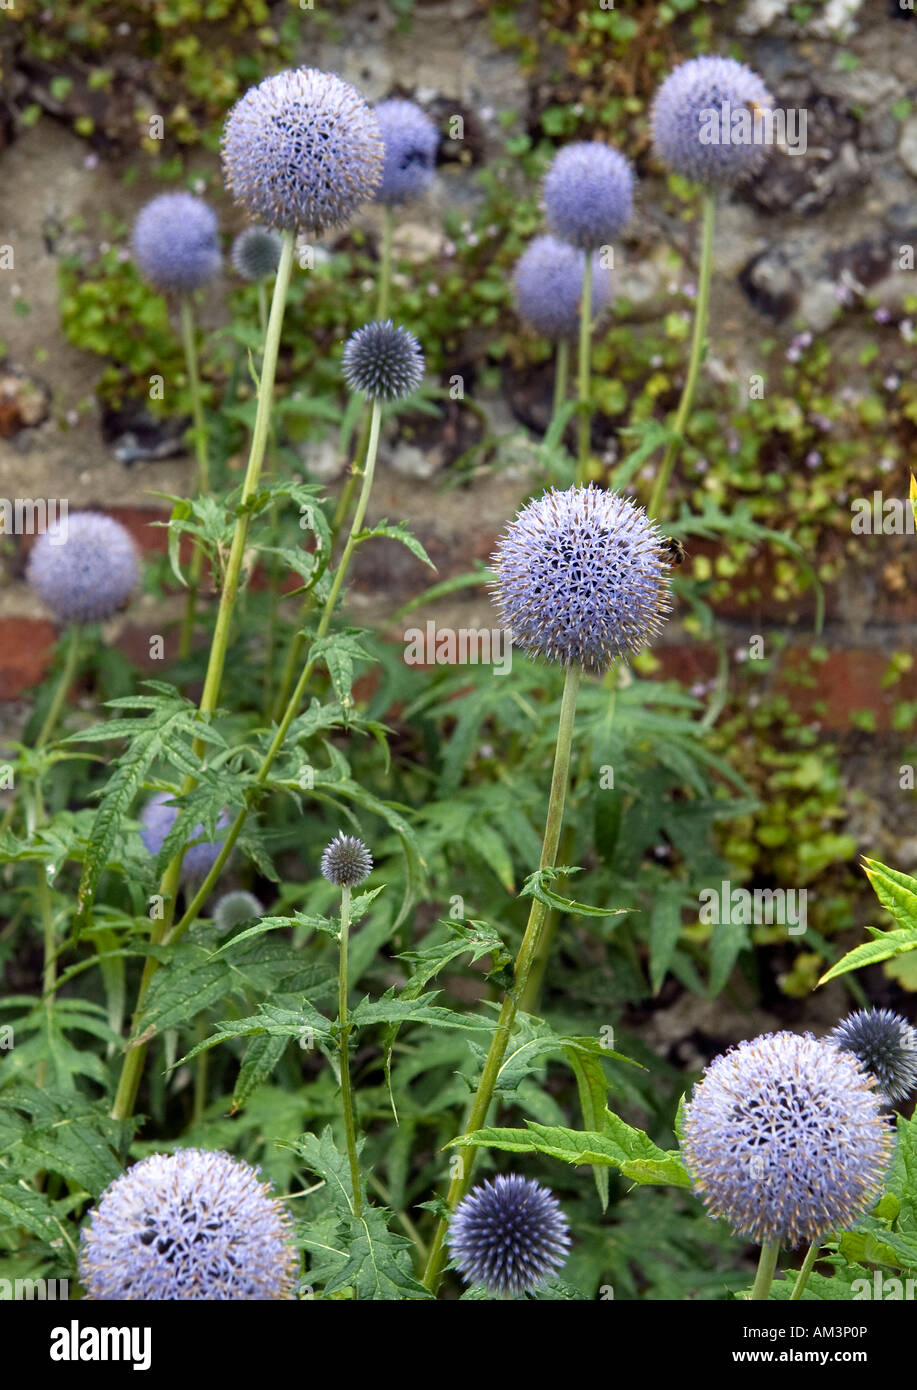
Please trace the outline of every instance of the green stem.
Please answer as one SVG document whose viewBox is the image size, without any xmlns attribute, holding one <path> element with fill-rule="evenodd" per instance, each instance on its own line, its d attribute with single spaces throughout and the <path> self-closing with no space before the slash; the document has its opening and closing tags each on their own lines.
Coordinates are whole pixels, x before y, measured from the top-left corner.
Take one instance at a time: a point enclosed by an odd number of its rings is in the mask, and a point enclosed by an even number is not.
<svg viewBox="0 0 917 1390">
<path fill-rule="evenodd" d="M 382 234 L 380 252 L 377 300 L 377 319 L 382 320 L 388 318 L 390 296 L 392 263 L 392 249 L 394 222 L 393 209 L 385 203 L 382 208 Z"/>
<path fill-rule="evenodd" d="M 35 742 L 35 748 L 41 748 L 49 742 L 55 729 L 68 692 L 76 672 L 79 644 L 79 628 L 77 624 L 72 624 L 66 636 L 66 644 L 61 674 L 53 697 Z"/>
<path fill-rule="evenodd" d="M 315 664 L 311 657 L 304 667 L 243 805 L 226 834 L 221 851 L 179 922 L 171 926 L 181 866 L 181 855 L 176 856 L 166 871 L 160 889 L 165 905 L 165 914 L 151 938 L 155 944 L 170 944 L 179 939 L 196 918 L 218 878 L 236 843 L 257 795 L 263 787 L 297 712 Z M 381 408 L 378 402 L 373 403 L 369 446 L 362 490 L 346 545 L 318 625 L 316 641 L 327 634 L 335 607 L 366 512 L 374 475 L 381 420 Z M 127 1119 L 132 1112 L 146 1053 L 146 1044 L 132 1047 L 126 1056 L 112 1113 L 115 1119 Z M 148 956 L 144 969 L 134 1017 L 134 1033 L 150 982 L 157 968 L 157 961 Z"/>
<path fill-rule="evenodd" d="M 362 1213 L 362 1198 L 349 1059 L 349 1038 L 351 1029 L 348 1020 L 348 936 L 350 923 L 351 887 L 346 884 L 342 889 L 339 968 L 338 1009 L 340 1083 L 346 1138 L 354 1201 L 354 1214 L 359 1217 Z"/>
<path fill-rule="evenodd" d="M 180 300 L 181 333 L 191 398 L 195 454 L 197 463 L 196 492 L 198 496 L 208 496 L 210 488 L 208 448 L 197 355 L 196 337 L 191 297 L 185 293 Z M 185 658 L 189 655 L 193 636 L 196 604 L 203 568 L 203 549 L 200 543 L 196 542 L 192 553 L 185 610 L 179 637 L 179 658 Z"/>
<path fill-rule="evenodd" d="M 758 1267 L 753 1287 L 749 1297 L 751 1301 L 767 1301 L 776 1266 L 780 1248 L 778 1241 L 766 1240 L 762 1244 Z"/>
<path fill-rule="evenodd" d="M 562 915 L 557 909 L 551 909 L 546 919 L 545 928 L 540 939 L 527 985 L 520 1001 L 520 1011 L 533 1014 L 537 1008 L 544 977 Z M 613 665 L 605 677 L 605 684 L 610 686 L 608 710 L 604 720 L 604 727 L 607 732 L 613 720 L 617 690 L 617 666 Z M 572 826 L 565 829 L 560 862 L 569 864 L 572 860 L 575 840 Z M 583 748 L 579 768 L 574 778 L 574 786 L 584 784 L 590 773 L 589 749 Z M 553 885 L 554 891 L 561 896 L 565 894 L 567 879 L 565 875 Z"/>
<path fill-rule="evenodd" d="M 281 332 L 295 249 L 293 232 L 284 232 L 281 256 L 276 276 L 262 362 L 256 417 L 236 523 L 213 635 L 206 677 L 199 707 L 201 714 L 211 714 L 217 706 L 234 606 L 238 589 L 247 536 L 250 513 L 247 506 L 258 487 L 268 436 Z M 131 1047 L 125 1056 L 112 1113 L 114 1118 L 123 1121 L 132 1114 L 145 1060 L 146 1044 Z M 173 920 L 183 855 L 181 850 L 166 867 L 158 893 L 163 900 L 164 916 L 151 930 L 151 943 L 160 945 L 168 938 Z M 158 964 L 152 956 L 145 963 L 133 1017 L 132 1033 L 136 1031 L 146 994 Z M 181 789 L 186 794 L 196 783 L 196 778 L 188 774 Z M 199 758 L 203 756 L 204 744 L 195 740 L 194 751 Z"/>
<path fill-rule="evenodd" d="M 555 362 L 554 395 L 553 394 L 552 417 L 555 417 L 560 407 L 566 399 L 568 387 L 569 361 L 569 343 L 567 339 L 562 339 L 557 342 Z"/>
<path fill-rule="evenodd" d="M 648 516 L 655 518 L 659 517 L 672 472 L 680 452 L 693 403 L 705 344 L 708 320 L 715 222 L 715 195 L 711 192 L 704 192 L 702 204 L 702 240 L 698 287 L 692 341 L 687 375 L 669 443 L 656 479 L 648 508 Z"/>
<path fill-rule="evenodd" d="M 529 976 L 537 955 L 548 911 L 546 905 L 533 898 L 525 933 L 515 961 L 512 988 L 505 996 L 464 1132 L 466 1136 L 481 1128 L 486 1122 L 521 999 L 525 993 Z M 581 673 L 578 667 L 569 664 L 566 668 L 552 779 L 540 865 L 542 869 L 556 865 L 569 771 L 576 702 Z M 443 1218 L 437 1225 L 423 1280 L 426 1287 L 435 1294 L 446 1262 L 445 1239 L 449 1222 Z M 469 1190 L 474 1163 L 475 1149 L 462 1149 L 461 1169 L 452 1180 L 447 1195 L 448 1208 L 453 1212 Z"/>
<path fill-rule="evenodd" d="M 799 1270 L 793 1290 L 790 1296 L 790 1301 L 801 1300 L 804 1291 L 810 1274 L 818 1257 L 820 1243 L 816 1241 L 810 1245 L 802 1265 Z"/>
<path fill-rule="evenodd" d="M 590 369 L 592 314 L 592 278 L 593 266 L 591 254 L 587 250 L 585 258 L 580 315 L 578 359 L 578 401 L 579 405 L 578 438 L 578 460 L 576 478 L 578 484 L 585 483 L 588 469 L 591 425 L 590 394 Z"/>
</svg>

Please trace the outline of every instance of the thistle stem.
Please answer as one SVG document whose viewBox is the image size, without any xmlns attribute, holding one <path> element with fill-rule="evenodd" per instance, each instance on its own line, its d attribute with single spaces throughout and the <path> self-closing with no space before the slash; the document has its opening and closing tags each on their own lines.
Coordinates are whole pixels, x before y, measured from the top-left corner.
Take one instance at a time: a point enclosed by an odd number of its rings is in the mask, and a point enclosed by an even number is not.
<svg viewBox="0 0 917 1390">
<path fill-rule="evenodd" d="M 715 195 L 711 192 L 704 192 L 702 204 L 702 239 L 698 286 L 692 341 L 687 375 L 673 427 L 673 431 L 654 485 L 647 511 L 651 518 L 659 518 L 672 472 L 680 452 L 688 419 L 692 408 L 705 344 L 708 319 L 715 223 Z"/>
<path fill-rule="evenodd" d="M 35 742 L 35 748 L 41 748 L 50 741 L 58 722 L 66 697 L 75 675 L 78 661 L 79 641 L 79 628 L 77 624 L 72 624 L 65 638 L 64 659 L 59 679 L 54 694 Z"/>
<path fill-rule="evenodd" d="M 342 889 L 339 966 L 338 1011 L 340 1086 L 349 1163 L 353 1190 L 354 1214 L 358 1217 L 362 1215 L 362 1198 L 349 1059 L 349 1038 L 351 1029 L 348 1020 L 348 939 L 352 888 L 346 884 Z"/>
<path fill-rule="evenodd" d="M 196 335 L 191 297 L 185 293 L 180 300 L 181 333 L 191 398 L 195 454 L 197 463 L 196 492 L 199 497 L 208 495 L 210 486 L 208 448 L 197 356 Z M 196 604 L 203 568 L 203 549 L 199 541 L 194 544 L 191 560 L 185 610 L 179 637 L 179 658 L 186 658 L 190 653 L 194 627 Z"/>
<path fill-rule="evenodd" d="M 575 481 L 581 485 L 585 482 L 588 469 L 591 427 L 590 392 L 590 369 L 592 314 L 592 276 L 593 268 L 591 252 L 587 251 L 585 257 L 580 314 L 578 360 L 578 397 L 579 409 L 578 432 L 578 461 Z"/>
<path fill-rule="evenodd" d="M 567 395 L 569 366 L 569 343 L 567 339 L 560 339 L 556 346 L 555 365 L 554 390 L 552 410 L 552 418 L 556 416 Z"/>
<path fill-rule="evenodd" d="M 780 1248 L 779 1242 L 772 1240 L 765 1240 L 762 1244 L 758 1267 L 753 1287 L 749 1297 L 750 1301 L 767 1301 L 776 1266 Z"/>
<path fill-rule="evenodd" d="M 384 204 L 382 208 L 382 234 L 380 251 L 377 299 L 377 319 L 384 320 L 389 314 L 392 265 L 392 250 L 394 223 L 394 215 L 391 206 Z"/>
<path fill-rule="evenodd" d="M 294 255 L 295 241 L 293 232 L 284 232 L 281 255 L 276 276 L 262 362 L 256 417 L 236 523 L 213 635 L 206 677 L 199 707 L 201 714 L 211 714 L 217 706 L 234 606 L 238 589 L 247 536 L 250 512 L 248 506 L 258 486 L 268 437 L 281 332 Z M 146 1056 L 146 1044 L 138 1044 L 126 1052 L 112 1113 L 114 1118 L 123 1121 L 132 1114 Z M 163 902 L 163 916 L 151 929 L 151 943 L 160 945 L 168 938 L 173 921 L 183 856 L 182 850 L 172 860 L 165 870 L 158 892 Z M 132 1032 L 136 1031 L 148 988 L 159 963 L 151 956 L 146 959 L 133 1017 Z M 196 778 L 188 774 L 181 789 L 185 793 L 195 785 Z M 193 746 L 195 754 L 202 758 L 205 746 L 198 739 Z M 224 864 L 228 853 L 217 862 Z"/>
<path fill-rule="evenodd" d="M 168 867 L 160 888 L 166 907 L 165 915 L 150 937 L 155 944 L 171 944 L 178 940 L 196 918 L 237 842 L 257 793 L 262 789 L 299 708 L 316 662 L 311 656 L 305 665 L 243 805 L 228 830 L 220 852 L 179 922 L 173 926 L 173 916 L 181 865 L 181 855 L 176 856 Z M 366 512 L 374 475 L 381 421 L 381 406 L 375 401 L 372 410 L 369 445 L 362 489 L 348 539 L 318 625 L 316 639 L 322 639 L 327 633 Z M 146 1043 L 132 1048 L 126 1056 L 112 1113 L 114 1118 L 124 1120 L 132 1113 L 146 1052 Z M 135 1033 L 149 984 L 159 964 L 149 956 L 145 964 L 132 1027 Z"/>
<path fill-rule="evenodd" d="M 797 1275 L 794 1287 L 790 1295 L 790 1301 L 797 1301 L 801 1299 L 810 1275 L 817 1259 L 821 1244 L 817 1241 L 812 1243 L 807 1251 L 804 1261 Z"/>
<path fill-rule="evenodd" d="M 464 1132 L 467 1136 L 485 1125 L 503 1064 L 520 1002 L 525 994 L 529 976 L 536 958 L 549 909 L 543 902 L 533 899 L 526 928 L 514 966 L 513 986 L 505 996 Z M 566 667 L 552 778 L 540 865 L 542 869 L 555 866 L 562 823 L 569 771 L 576 703 L 581 674 L 579 667 L 571 664 Z M 435 1232 L 423 1280 L 426 1287 L 435 1295 L 446 1261 L 445 1239 L 449 1222 L 441 1217 Z M 476 1150 L 463 1148 L 461 1169 L 452 1180 L 447 1195 L 448 1208 L 453 1212 L 469 1191 Z"/>
</svg>

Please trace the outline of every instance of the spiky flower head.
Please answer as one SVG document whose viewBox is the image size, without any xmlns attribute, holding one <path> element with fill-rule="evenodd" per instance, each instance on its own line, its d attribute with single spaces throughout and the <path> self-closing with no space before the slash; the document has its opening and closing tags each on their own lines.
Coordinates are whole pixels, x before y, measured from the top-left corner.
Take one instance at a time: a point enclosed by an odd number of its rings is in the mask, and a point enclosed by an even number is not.
<svg viewBox="0 0 917 1390">
<path fill-rule="evenodd" d="M 458 1206 L 451 1221 L 448 1240 L 457 1268 L 469 1284 L 483 1284 L 491 1293 L 515 1295 L 535 1289 L 565 1263 L 569 1249 L 568 1223 L 554 1195 L 537 1181 L 516 1175 L 500 1175 L 477 1186 Z"/>
<path fill-rule="evenodd" d="M 552 340 L 575 338 L 579 330 L 584 276 L 587 253 L 550 235 L 534 238 L 517 262 L 514 275 L 514 284 L 519 314 L 536 332 Z M 595 319 L 607 306 L 611 297 L 612 280 L 598 253 L 592 253 L 591 320 Z"/>
<path fill-rule="evenodd" d="M 683 63 L 669 74 L 656 94 L 651 113 L 651 126 L 655 152 L 670 171 L 710 186 L 728 186 L 748 178 L 762 167 L 767 157 L 767 115 L 774 102 L 762 79 L 750 68 L 730 57 L 704 56 Z"/>
<path fill-rule="evenodd" d="M 634 177 L 630 164 L 619 152 L 598 141 L 573 142 L 559 150 L 546 175 L 543 187 L 543 201 L 550 232 L 577 247 L 592 250 L 612 242 L 633 217 Z"/>
<path fill-rule="evenodd" d="M 258 281 L 266 278 L 275 273 L 279 264 L 282 246 L 282 240 L 279 234 L 272 229 L 258 226 L 245 229 L 238 235 L 233 244 L 231 255 L 232 264 L 239 275 L 250 281 Z"/>
<path fill-rule="evenodd" d="M 389 320 L 372 322 L 354 332 L 347 341 L 342 358 L 342 371 L 348 386 L 374 400 L 393 400 L 407 397 L 418 387 L 423 377 L 425 362 L 419 342 L 409 331 Z"/>
<path fill-rule="evenodd" d="M 235 890 L 222 895 L 216 902 L 213 909 L 212 918 L 216 930 L 222 934 L 243 923 L 262 918 L 264 911 L 263 905 L 255 895 L 245 890 Z"/>
<path fill-rule="evenodd" d="M 275 229 L 318 233 L 347 223 L 361 204 L 372 197 L 381 181 L 384 153 L 379 122 L 358 91 L 335 75 L 304 67 L 271 76 L 247 91 L 230 111 L 222 135 L 222 156 L 225 182 L 235 201 L 245 208 L 253 219 Z"/>
<path fill-rule="evenodd" d="M 712 1061 L 685 1108 L 683 1154 L 696 1191 L 710 1215 L 727 1221 L 735 1233 L 759 1243 L 769 1239 L 789 1248 L 815 1241 L 834 1231 L 846 1229 L 869 1207 L 880 1192 L 894 1142 L 871 1077 L 860 1069 L 855 1057 L 810 1036 L 781 1032 L 750 1039 Z"/>
<path fill-rule="evenodd" d="M 496 574 L 491 593 L 501 621 L 510 631 L 514 643 L 530 655 L 581 666 L 585 670 L 601 674 L 619 657 L 638 650 L 656 637 L 671 606 L 668 562 L 660 535 L 643 510 L 624 496 L 590 486 L 553 490 L 526 504 L 506 529 L 492 558 Z"/>
<path fill-rule="evenodd" d="M 107 620 L 126 603 L 138 583 L 137 551 L 130 534 L 119 522 L 102 513 L 83 511 L 62 516 L 37 539 L 30 552 L 26 569 L 27 581 L 61 623 L 81 623 Z"/>
<path fill-rule="evenodd" d="M 375 113 L 380 126 L 385 152 L 382 180 L 375 196 L 377 201 L 392 205 L 404 203 L 420 196 L 431 186 L 434 177 L 436 153 L 439 141 L 437 130 L 431 120 L 416 103 L 401 99 L 392 99 L 375 106 Z"/>
<path fill-rule="evenodd" d="M 219 273 L 221 258 L 216 213 L 205 201 L 186 192 L 159 195 L 144 206 L 135 221 L 132 240 L 134 257 L 141 274 L 160 292 L 188 292 L 202 287 Z"/>
<path fill-rule="evenodd" d="M 294 1292 L 297 1258 L 291 1243 L 292 1223 L 285 1209 L 252 1166 L 225 1153 L 183 1148 L 171 1155 L 154 1154 L 136 1164 L 105 1189 L 81 1234 L 79 1277 L 90 1299 L 133 1301 L 244 1301 L 289 1299 Z"/>
<path fill-rule="evenodd" d="M 363 841 L 358 838 L 339 832 L 323 852 L 320 865 L 322 875 L 331 883 L 341 887 L 352 887 L 363 881 L 371 872 L 373 865 L 372 855 Z"/>
<path fill-rule="evenodd" d="M 144 806 L 139 817 L 141 824 L 140 837 L 145 847 L 152 856 L 158 855 L 178 815 L 178 807 L 172 803 L 172 792 L 160 791 L 153 794 Z M 190 848 L 186 850 L 182 863 L 182 876 L 189 880 L 203 879 L 213 866 L 223 846 L 223 841 L 192 843 L 205 832 L 203 825 L 197 824 L 189 837 Z M 223 811 L 216 822 L 222 828 L 229 824 L 228 812 Z"/>
<path fill-rule="evenodd" d="M 827 1038 L 838 1047 L 852 1054 L 868 1072 L 876 1078 L 882 1099 L 888 1104 L 905 1099 L 917 1086 L 917 1029 L 901 1016 L 887 1009 L 867 1009 L 851 1013 L 834 1028 Z"/>
</svg>

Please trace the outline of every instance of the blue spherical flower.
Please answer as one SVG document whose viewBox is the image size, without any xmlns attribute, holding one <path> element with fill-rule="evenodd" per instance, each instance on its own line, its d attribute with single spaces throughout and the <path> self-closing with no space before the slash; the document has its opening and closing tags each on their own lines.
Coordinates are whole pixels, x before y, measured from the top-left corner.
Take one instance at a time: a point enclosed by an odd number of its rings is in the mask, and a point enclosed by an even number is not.
<svg viewBox="0 0 917 1390">
<path fill-rule="evenodd" d="M 233 196 L 254 219 L 279 230 L 321 232 L 349 221 L 358 206 L 372 197 L 381 181 L 384 153 L 378 119 L 356 90 L 337 76 L 306 67 L 273 75 L 247 91 L 230 111 L 221 140 L 225 181 Z"/>
<path fill-rule="evenodd" d="M 418 340 L 405 328 L 396 326 L 390 320 L 371 322 L 353 333 L 346 343 L 342 358 L 342 371 L 348 385 L 352 390 L 361 392 L 372 400 L 393 400 L 408 396 L 419 386 L 424 374 L 424 357 Z"/>
<path fill-rule="evenodd" d="M 186 192 L 159 195 L 143 207 L 136 220 L 133 232 L 133 254 L 141 273 L 159 291 L 187 292 L 200 288 L 219 272 L 221 260 L 216 213 L 204 201 Z"/>
<path fill-rule="evenodd" d="M 268 277 L 276 272 L 280 259 L 282 247 L 282 239 L 278 233 L 268 228 L 260 227 L 250 227 L 241 232 L 233 244 L 231 255 L 232 263 L 238 274 L 247 280 L 254 282 Z"/>
<path fill-rule="evenodd" d="M 483 1284 L 493 1293 L 515 1295 L 535 1289 L 566 1262 L 570 1243 L 567 1220 L 552 1193 L 538 1182 L 515 1175 L 497 1177 L 478 1186 L 458 1206 L 451 1221 L 448 1240 L 456 1266 L 468 1283 Z"/>
<path fill-rule="evenodd" d="M 148 800 L 140 814 L 141 827 L 140 836 L 145 847 L 153 857 L 158 854 L 178 815 L 178 807 L 172 804 L 173 794 L 167 791 L 158 791 Z M 223 841 L 213 842 L 203 841 L 193 845 L 185 852 L 182 864 L 182 877 L 193 880 L 203 879 L 213 866 L 223 846 Z M 190 843 L 205 832 L 204 827 L 199 823 L 188 838 Z M 220 813 L 217 824 L 222 828 L 229 824 L 228 812 Z"/>
<path fill-rule="evenodd" d="M 747 178 L 761 168 L 767 157 L 765 114 L 773 105 L 772 98 L 760 77 L 753 70 L 731 58 L 705 56 L 683 63 L 666 78 L 656 94 L 651 113 L 651 125 L 655 152 L 671 171 L 710 186 L 727 186 Z"/>
<path fill-rule="evenodd" d="M 79 1277 L 90 1299 L 133 1301 L 236 1301 L 291 1299 L 296 1281 L 297 1255 L 291 1245 L 292 1223 L 283 1206 L 252 1166 L 223 1152 L 183 1149 L 171 1155 L 155 1154 L 137 1163 L 105 1189 L 81 1234 Z"/>
<path fill-rule="evenodd" d="M 587 253 L 551 236 L 541 236 L 534 239 L 519 259 L 515 268 L 514 283 L 519 314 L 538 333 L 552 340 L 575 338 L 579 330 L 583 283 Z M 592 253 L 591 320 L 595 319 L 610 303 L 612 283 L 610 272 L 602 265 L 600 254 Z"/>
<path fill-rule="evenodd" d="M 214 905 L 212 916 L 214 926 L 218 932 L 222 934 L 239 925 L 259 919 L 264 915 L 264 907 L 255 895 L 245 890 L 233 890 L 221 896 Z"/>
<path fill-rule="evenodd" d="M 492 585 L 494 601 L 503 625 L 509 628 L 514 643 L 529 654 L 577 665 L 590 672 L 603 672 L 619 657 L 641 648 L 656 636 L 670 607 L 669 563 L 659 533 L 640 508 L 623 496 L 590 486 L 550 491 L 525 505 L 501 538 L 493 558 L 496 578 Z"/>
<path fill-rule="evenodd" d="M 873 1078 L 861 1071 L 855 1057 L 806 1035 L 780 1032 L 744 1042 L 711 1062 L 685 1109 L 683 1153 L 695 1190 L 712 1216 L 725 1219 L 735 1233 L 760 1243 L 768 1239 L 791 1248 L 849 1227 L 878 1197 L 893 1148 L 893 1133 L 883 1116 Z"/>
<path fill-rule="evenodd" d="M 65 623 L 84 623 L 108 619 L 127 602 L 138 581 L 137 553 L 131 536 L 121 524 L 105 514 L 86 511 L 62 516 L 39 537 L 30 552 L 26 569 L 26 579 L 58 620 Z"/>
<path fill-rule="evenodd" d="M 546 175 L 543 188 L 543 200 L 549 228 L 557 236 L 577 247 L 589 250 L 611 243 L 632 218 L 634 201 L 634 176 L 630 164 L 620 153 L 600 141 L 570 143 L 559 151 Z"/>
<path fill-rule="evenodd" d="M 434 178 L 435 160 L 439 139 L 435 126 L 419 106 L 411 101 L 393 98 L 374 107 L 380 127 L 385 151 L 382 181 L 375 195 L 377 201 L 393 205 L 400 204 L 421 196 L 430 186 Z"/>
<path fill-rule="evenodd" d="M 867 1009 L 851 1013 L 832 1030 L 827 1039 L 843 1050 L 852 1053 L 864 1068 L 876 1078 L 882 1099 L 888 1104 L 905 1099 L 917 1086 L 917 1029 L 901 1016 L 887 1009 Z"/>
<path fill-rule="evenodd" d="M 322 875 L 330 882 L 340 887 L 352 887 L 363 881 L 371 872 L 373 865 L 372 855 L 362 840 L 339 832 L 323 852 L 320 867 Z"/>
</svg>

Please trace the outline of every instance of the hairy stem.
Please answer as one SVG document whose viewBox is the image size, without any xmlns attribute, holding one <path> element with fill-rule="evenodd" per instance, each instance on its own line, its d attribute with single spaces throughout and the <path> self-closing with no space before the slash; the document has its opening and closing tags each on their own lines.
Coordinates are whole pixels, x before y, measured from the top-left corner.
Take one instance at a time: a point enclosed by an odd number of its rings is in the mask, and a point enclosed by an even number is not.
<svg viewBox="0 0 917 1390">
<path fill-rule="evenodd" d="M 590 369 L 592 314 L 592 276 L 593 268 L 591 252 L 586 251 L 585 258 L 580 315 L 578 358 L 578 386 L 577 391 L 579 408 L 578 431 L 578 458 L 576 480 L 579 485 L 585 482 L 588 469 L 591 427 L 590 392 Z"/>
<path fill-rule="evenodd" d="M 790 1301 L 801 1300 L 804 1291 L 810 1274 L 818 1257 L 820 1243 L 816 1240 L 810 1246 L 798 1273 L 794 1287 L 790 1296 Z"/>
<path fill-rule="evenodd" d="M 655 482 L 648 507 L 648 514 L 652 519 L 660 516 L 671 475 L 680 452 L 687 424 L 693 404 L 705 342 L 708 319 L 715 221 L 715 195 L 711 192 L 704 192 L 702 208 L 702 240 L 698 287 L 692 340 L 687 374 L 673 428 L 673 432 Z"/>
<path fill-rule="evenodd" d="M 189 294 L 183 294 L 180 302 L 181 334 L 191 396 L 194 443 L 197 466 L 195 490 L 198 496 L 208 495 L 210 486 L 208 448 L 198 365 L 196 338 L 192 303 Z M 202 544 L 195 542 L 191 560 L 185 610 L 179 637 L 179 658 L 186 658 L 190 653 L 194 627 L 196 604 L 203 567 L 204 554 Z"/>
<path fill-rule="evenodd" d="M 515 962 L 512 988 L 505 996 L 464 1132 L 468 1136 L 485 1125 L 504 1060 L 513 1026 L 539 947 L 549 908 L 534 898 L 525 932 Z M 571 665 L 566 667 L 552 778 L 540 865 L 542 869 L 555 866 L 562 823 L 569 770 L 576 702 L 581 673 L 578 667 Z M 443 1217 L 438 1223 L 432 1243 L 423 1281 L 431 1292 L 436 1293 L 446 1260 L 445 1240 L 449 1222 Z M 475 1154 L 474 1148 L 464 1148 L 461 1169 L 452 1180 L 447 1195 L 448 1208 L 453 1213 L 470 1188 Z"/>
<path fill-rule="evenodd" d="M 752 1290 L 749 1296 L 750 1301 L 767 1301 L 776 1266 L 780 1248 L 778 1241 L 766 1240 L 762 1244 L 758 1267 Z"/>
<path fill-rule="evenodd" d="M 339 964 L 338 1011 L 340 1086 L 348 1155 L 354 1199 L 354 1214 L 359 1217 L 362 1213 L 362 1198 L 354 1111 L 349 1059 L 349 1046 L 350 1026 L 348 1022 L 348 936 L 350 923 L 351 887 L 346 884 L 342 889 Z"/>
</svg>

